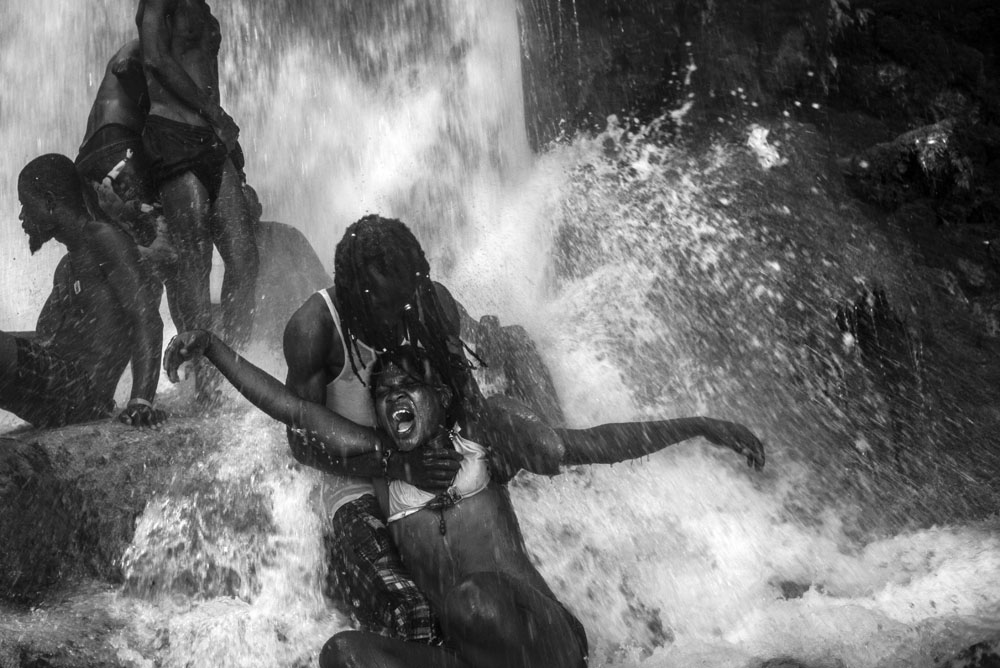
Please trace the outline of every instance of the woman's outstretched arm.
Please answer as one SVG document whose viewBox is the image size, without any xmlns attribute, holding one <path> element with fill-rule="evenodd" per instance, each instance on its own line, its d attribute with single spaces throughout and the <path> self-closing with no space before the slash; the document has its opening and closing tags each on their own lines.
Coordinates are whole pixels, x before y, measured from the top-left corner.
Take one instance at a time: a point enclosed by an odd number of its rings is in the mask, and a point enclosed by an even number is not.
<svg viewBox="0 0 1000 668">
<path fill-rule="evenodd" d="M 164 368 L 171 382 L 178 382 L 178 369 L 184 362 L 193 361 L 202 356 L 209 360 L 244 397 L 269 416 L 295 429 L 307 429 L 332 449 L 331 455 L 341 458 L 350 457 L 382 450 L 381 438 L 374 429 L 359 425 L 343 417 L 322 405 L 301 399 L 285 387 L 281 382 L 239 355 L 212 333 L 202 330 L 195 330 L 179 334 L 171 340 L 164 354 Z"/>
<path fill-rule="evenodd" d="M 675 444 L 696 437 L 703 437 L 713 444 L 731 449 L 747 458 L 747 464 L 759 470 L 763 468 L 765 461 L 763 444 L 751 431 L 741 424 L 704 417 L 690 417 L 669 420 L 606 424 L 586 429 L 555 429 L 556 433 L 561 437 L 565 448 L 565 453 L 562 463 L 566 465 L 615 463 L 648 455 Z"/>
</svg>

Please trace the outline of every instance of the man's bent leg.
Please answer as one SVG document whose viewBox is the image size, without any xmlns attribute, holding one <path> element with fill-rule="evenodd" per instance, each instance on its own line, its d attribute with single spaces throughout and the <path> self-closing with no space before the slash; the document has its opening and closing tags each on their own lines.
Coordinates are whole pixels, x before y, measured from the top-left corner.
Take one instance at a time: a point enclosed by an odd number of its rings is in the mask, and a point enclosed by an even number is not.
<svg viewBox="0 0 1000 668">
<path fill-rule="evenodd" d="M 38 428 L 60 426 L 110 417 L 114 406 L 113 398 L 115 382 L 102 387 L 97 385 L 89 372 L 74 363 L 53 353 L 47 348 L 31 339 L 0 333 L 0 409 L 11 412 Z"/>
<path fill-rule="evenodd" d="M 221 300 L 225 338 L 234 345 L 243 345 L 249 340 L 252 328 L 259 260 L 255 234 L 256 219 L 251 213 L 244 196 L 241 179 L 231 159 L 227 159 L 223 168 L 222 181 L 213 210 L 213 238 L 225 266 Z"/>
<path fill-rule="evenodd" d="M 587 647 L 585 634 L 579 622 L 555 599 L 524 581 L 499 572 L 483 572 L 469 575 L 449 592 L 444 605 L 441 622 L 446 641 L 464 660 L 478 668 L 583 668 L 586 664 Z"/>
<path fill-rule="evenodd" d="M 181 322 L 174 321 L 178 332 L 193 329 L 212 329 L 209 282 L 212 249 L 209 232 L 208 218 L 210 206 L 207 190 L 193 173 L 187 172 L 162 184 L 160 191 L 171 243 L 178 256 L 177 270 L 166 277 L 167 297 Z"/>
<path fill-rule="evenodd" d="M 337 634 L 328 640 L 321 651 L 319 659 L 320 668 L 426 668 L 471 668 L 471 664 L 462 660 L 450 649 L 403 641 L 395 638 L 389 638 L 370 633 L 354 631 L 345 631 Z"/>
</svg>

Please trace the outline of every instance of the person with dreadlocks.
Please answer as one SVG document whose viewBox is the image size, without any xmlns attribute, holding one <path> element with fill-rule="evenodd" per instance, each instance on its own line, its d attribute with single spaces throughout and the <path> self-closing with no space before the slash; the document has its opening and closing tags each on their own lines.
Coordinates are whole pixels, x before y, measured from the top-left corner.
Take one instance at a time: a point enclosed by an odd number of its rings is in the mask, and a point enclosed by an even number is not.
<svg viewBox="0 0 1000 668">
<path fill-rule="evenodd" d="M 429 489 L 443 489 L 453 479 L 458 463 L 451 453 L 425 453 L 426 458 L 394 458 L 376 434 L 373 406 L 368 389 L 371 367 L 378 353 L 392 349 L 406 341 L 423 347 L 445 370 L 458 396 L 474 395 L 468 390 L 471 378 L 458 336 L 457 312 L 449 291 L 431 280 L 429 267 L 421 246 L 407 226 L 398 220 L 368 215 L 349 226 L 335 250 L 334 285 L 311 296 L 291 318 L 285 330 L 283 346 L 288 369 L 286 385 L 298 397 L 328 408 L 365 429 L 364 434 L 373 447 L 352 458 L 313 434 L 289 428 L 288 439 L 294 456 L 302 463 L 330 473 L 326 506 L 332 519 L 326 533 L 331 587 L 352 609 L 362 628 L 416 642 L 436 642 L 439 630 L 426 599 L 409 577 L 390 539 L 385 520 L 374 494 L 373 477 L 407 478 Z"/>
<path fill-rule="evenodd" d="M 370 666 L 481 668 L 581 668 L 587 664 L 588 642 L 584 627 L 556 597 L 528 554 L 506 486 L 511 474 L 492 464 L 492 450 L 466 436 L 457 419 L 464 412 L 451 384 L 438 373 L 425 349 L 407 345 L 391 347 L 370 365 L 369 390 L 374 401 L 376 420 L 389 452 L 445 451 L 459 453 L 459 472 L 446 490 L 437 493 L 420 489 L 404 481 L 379 479 L 377 483 L 394 543 L 441 623 L 443 645 L 433 647 L 362 630 L 339 632 L 326 643 L 320 655 L 320 668 L 366 668 Z M 613 463 L 647 455 L 697 436 L 747 457 L 747 463 L 760 470 L 764 464 L 764 448 L 756 436 L 741 424 L 701 417 L 556 430 L 565 443 L 564 464 Z M 341 418 L 329 409 L 299 399 L 279 382 L 245 361 L 207 331 L 180 334 L 167 348 L 164 365 L 172 379 L 180 363 L 205 355 L 246 396 L 269 415 L 293 427 L 305 429 L 332 448 L 342 447 L 338 439 L 346 435 Z M 516 468 L 533 469 L 529 448 L 511 451 Z"/>
<path fill-rule="evenodd" d="M 334 286 L 317 291 L 291 316 L 284 333 L 283 347 L 288 369 L 286 386 L 307 410 L 336 414 L 338 428 L 321 438 L 296 424 L 288 429 L 288 440 L 295 459 L 329 474 L 323 499 L 330 522 L 325 532 L 333 590 L 346 600 L 362 628 L 410 641 L 433 642 L 437 636 L 436 624 L 426 599 L 408 576 L 390 539 L 385 518 L 376 499 L 372 478 L 403 479 L 427 490 L 443 491 L 458 471 L 460 457 L 452 451 L 428 451 L 395 454 L 375 430 L 374 409 L 368 386 L 372 365 L 377 356 L 407 343 L 422 349 L 456 396 L 456 412 L 463 425 L 485 409 L 460 340 L 458 306 L 446 288 L 431 280 L 429 266 L 420 244 L 405 223 L 371 214 L 350 225 L 335 250 Z M 558 439 L 522 413 L 504 414 L 505 428 L 538 445 L 540 467 L 558 458 Z M 470 433 L 476 434 L 476 425 L 469 424 Z"/>
</svg>

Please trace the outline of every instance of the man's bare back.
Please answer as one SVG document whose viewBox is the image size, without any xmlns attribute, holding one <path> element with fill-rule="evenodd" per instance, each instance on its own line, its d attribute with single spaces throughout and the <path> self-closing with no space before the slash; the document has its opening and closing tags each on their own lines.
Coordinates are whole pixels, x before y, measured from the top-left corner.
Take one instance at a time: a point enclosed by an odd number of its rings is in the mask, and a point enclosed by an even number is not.
<svg viewBox="0 0 1000 668">
<path fill-rule="evenodd" d="M 144 73 L 142 69 L 140 42 L 137 38 L 124 45 L 109 61 L 89 115 L 85 135 L 81 144 L 81 151 L 98 130 L 113 124 L 123 126 L 140 136 L 143 129 L 145 118 L 149 105 Z"/>
</svg>

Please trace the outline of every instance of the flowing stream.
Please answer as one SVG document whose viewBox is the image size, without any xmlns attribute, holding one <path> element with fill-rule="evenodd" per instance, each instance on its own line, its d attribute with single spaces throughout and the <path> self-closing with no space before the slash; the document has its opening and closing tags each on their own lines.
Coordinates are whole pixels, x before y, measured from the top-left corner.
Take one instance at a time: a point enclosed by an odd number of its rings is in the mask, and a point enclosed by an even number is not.
<svg viewBox="0 0 1000 668">
<path fill-rule="evenodd" d="M 974 463 L 955 458 L 898 470 L 883 453 L 910 436 L 893 430 L 891 417 L 906 409 L 931 440 L 942 408 L 922 385 L 896 410 L 833 321 L 837 305 L 875 284 L 887 288 L 901 313 L 919 304 L 927 282 L 892 240 L 869 228 L 836 185 L 821 180 L 812 129 L 790 122 L 774 124 L 768 146 L 796 162 L 795 173 L 766 170 L 737 132 L 698 148 L 664 144 L 657 124 L 629 134 L 612 119 L 601 135 L 562 142 L 532 156 L 525 137 L 517 10 L 513 0 L 403 0 L 388 8 L 359 10 L 348 1 L 259 3 L 243 0 L 213 5 L 222 25 L 223 103 L 241 126 L 249 179 L 259 192 L 266 217 L 301 228 L 329 269 L 335 244 L 346 225 L 368 211 L 400 217 L 423 239 L 433 270 L 475 317 L 489 312 L 526 327 L 551 370 L 570 426 L 707 413 L 745 422 L 766 440 L 769 460 L 764 473 L 750 472 L 734 454 L 694 441 L 630 464 L 572 469 L 551 480 L 521 474 L 511 487 L 528 546 L 556 592 L 588 629 L 594 666 L 748 666 L 783 656 L 814 666 L 934 666 L 975 642 L 1000 639 L 1000 524 L 975 503 Z M 127 620 L 113 642 L 120 660 L 139 666 L 311 666 L 326 637 L 350 624 L 322 597 L 321 519 L 311 506 L 322 476 L 291 465 L 282 429 L 254 411 L 233 419 L 229 438 L 145 510 L 123 563 L 127 582 L 120 590 L 68 593 L 65 604 Z M 0 329 L 30 329 L 47 293 L 59 249 L 50 247 L 31 258 L 17 221 L 16 176 L 22 164 L 43 151 L 75 154 L 105 61 L 132 33 L 132 5 L 121 0 L 41 0 L 6 4 L 0 11 L 0 74 L 8 92 L 0 102 L 0 211 L 7 223 L 0 228 Z M 16 623 L 38 630 L 49 624 L 50 613 L 40 611 Z M 935 443 L 906 442 L 905 451 L 926 455 Z"/>
</svg>

